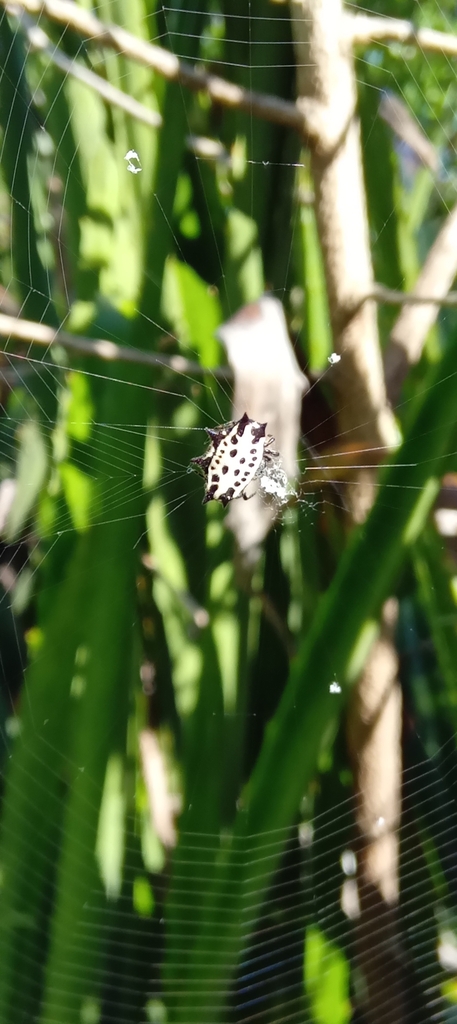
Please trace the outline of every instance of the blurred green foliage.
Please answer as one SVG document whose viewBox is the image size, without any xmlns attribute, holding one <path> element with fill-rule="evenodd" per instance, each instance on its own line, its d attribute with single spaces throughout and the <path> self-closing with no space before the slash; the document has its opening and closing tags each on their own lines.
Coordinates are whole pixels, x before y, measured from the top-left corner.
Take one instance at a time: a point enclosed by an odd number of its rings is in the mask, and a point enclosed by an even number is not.
<svg viewBox="0 0 457 1024">
<path fill-rule="evenodd" d="M 202 373 L 119 364 L 6 342 L 0 426 L 0 483 L 16 482 L 0 548 L 0 708 L 2 773 L 0 835 L 0 1024 L 80 1024 L 306 1020 L 326 1024 L 351 1020 L 354 979 L 351 934 L 340 904 L 341 854 L 351 841 L 353 800 L 341 724 L 346 694 L 362 668 L 377 629 L 380 604 L 393 592 L 400 600 L 398 643 L 405 700 L 405 812 L 402 827 L 402 942 L 417 964 L 417 983 L 422 995 L 452 1011 L 456 990 L 435 957 L 439 941 L 457 942 L 452 846 L 457 837 L 453 791 L 457 694 L 455 552 L 435 531 L 430 514 L 443 473 L 456 469 L 455 316 L 445 311 L 409 381 L 398 414 L 404 444 L 380 473 L 375 506 L 365 526 L 347 538 L 337 489 L 290 508 L 267 539 L 249 589 L 242 584 L 222 508 L 201 506 L 202 486 L 187 466 L 204 449 L 204 427 L 230 419 L 231 383 L 212 374 L 225 358 L 214 333 L 224 318 L 268 288 L 283 300 L 300 359 L 314 372 L 325 369 L 332 342 L 307 155 L 286 130 L 237 111 L 226 113 L 115 53 L 48 22 L 45 27 L 55 45 L 164 117 L 162 128 L 153 132 L 30 49 L 22 29 L 0 9 L 0 115 L 2 154 L 0 189 L 0 282 L 23 315 L 82 334 L 198 361 Z M 371 241 L 376 277 L 391 287 L 410 287 L 454 197 L 455 80 L 447 58 L 384 44 L 356 53 Z M 292 98 L 294 59 L 287 5 L 260 0 L 207 2 L 156 9 L 152 0 L 120 0 L 95 6 L 94 13 L 245 86 Z M 435 181 L 423 168 L 408 176 L 378 108 L 386 88 L 404 100 L 439 150 L 441 169 Z M 143 730 L 153 730 L 176 821 L 178 842 L 172 851 L 150 815 L 138 744 Z M 377 1 L 375 10 L 455 32 L 454 3 Z M 220 138 L 220 156 L 209 162 L 195 157 L 188 136 Z M 381 343 L 386 344 L 394 313 L 380 310 Z M 129 174 L 124 155 L 133 148 L 139 155 L 142 171 Z M 305 431 L 315 448 L 318 428 L 304 405 Z M 326 424 L 339 412 L 324 382 Z"/>
</svg>

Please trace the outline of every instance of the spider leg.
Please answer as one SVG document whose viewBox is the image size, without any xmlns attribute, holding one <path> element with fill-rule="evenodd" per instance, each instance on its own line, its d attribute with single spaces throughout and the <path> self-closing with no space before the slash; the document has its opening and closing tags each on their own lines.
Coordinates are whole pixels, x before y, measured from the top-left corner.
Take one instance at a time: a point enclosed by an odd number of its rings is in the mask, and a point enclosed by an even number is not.
<svg viewBox="0 0 457 1024">
<path fill-rule="evenodd" d="M 270 435 L 267 440 L 264 447 L 264 459 L 268 460 L 270 458 L 279 457 L 280 453 L 275 450 L 271 449 L 270 446 L 275 441 L 274 437 Z"/>
</svg>

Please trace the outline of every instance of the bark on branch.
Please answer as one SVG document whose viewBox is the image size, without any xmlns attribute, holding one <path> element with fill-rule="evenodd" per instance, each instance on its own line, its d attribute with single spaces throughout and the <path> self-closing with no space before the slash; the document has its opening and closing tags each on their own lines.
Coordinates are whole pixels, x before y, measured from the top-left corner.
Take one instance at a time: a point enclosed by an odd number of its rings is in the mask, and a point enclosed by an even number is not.
<svg viewBox="0 0 457 1024">
<path fill-rule="evenodd" d="M 338 393 L 339 429 L 349 440 L 366 448 L 394 445 L 396 433 L 392 415 L 387 404 L 377 328 L 375 303 L 365 298 L 373 292 L 373 278 L 362 168 L 359 124 L 356 115 L 356 88 L 351 54 L 346 42 L 343 14 L 339 0 L 292 0 L 291 13 L 297 60 L 297 107 L 303 112 L 305 131 L 316 135 L 316 143 L 311 152 L 311 165 L 314 183 L 316 213 L 324 262 L 335 351 L 342 357 L 335 371 L 335 385 Z M 373 498 L 368 470 L 364 497 L 362 487 L 349 489 L 357 498 L 352 511 L 355 519 L 362 520 Z M 330 138 L 337 144 L 329 147 Z"/>
<path fill-rule="evenodd" d="M 352 56 L 340 0 L 292 0 L 291 7 L 297 59 L 298 107 L 303 111 L 306 128 L 310 133 L 309 111 L 314 107 L 314 127 L 317 133 L 321 122 L 323 135 L 311 151 L 311 167 L 314 181 L 316 212 L 323 257 L 335 349 L 341 357 L 336 376 L 338 423 L 340 432 L 365 450 L 395 444 L 395 425 L 387 401 L 377 328 L 375 302 L 366 299 L 374 289 L 363 178 L 359 126 L 356 114 L 356 90 Z M 349 714 L 349 740 L 355 765 L 355 786 L 359 824 L 358 871 L 360 914 L 356 927 L 365 955 L 359 963 L 364 975 L 363 1011 L 371 1023 L 382 1018 L 388 1024 L 400 1024 L 403 1017 L 401 989 L 388 986 L 387 965 L 379 935 L 395 939 L 395 921 L 392 909 L 398 890 L 398 864 L 395 838 L 401 770 L 401 705 L 394 687 L 396 662 L 391 637 L 386 637 L 384 645 L 373 648 L 358 682 Z M 373 501 L 376 469 L 366 468 L 356 475 L 357 487 L 349 487 L 348 496 L 352 521 L 363 521 Z M 389 835 L 380 841 L 366 825 L 372 822 L 373 810 L 389 824 Z M 369 708 L 371 729 L 365 728 L 364 713 Z M 380 736 L 383 744 L 383 758 L 379 757 Z M 336 141 L 333 149 L 327 145 L 331 137 Z M 395 700 L 385 697 L 394 692 Z"/>
<path fill-rule="evenodd" d="M 9 0 L 0 0 L 0 5 L 16 16 L 20 10 L 46 17 L 58 24 L 69 26 L 87 40 L 100 43 L 148 67 L 168 80 L 177 82 L 194 91 L 205 91 L 212 101 L 228 108 L 244 110 L 262 119 L 281 124 L 304 134 L 304 107 L 300 115 L 295 104 L 275 97 L 246 90 L 217 76 L 207 74 L 182 61 L 165 49 L 138 38 L 119 26 L 104 23 L 91 13 L 70 0 L 23 0 L 13 3 Z M 416 29 L 412 23 L 403 20 L 346 14 L 340 19 L 342 35 L 348 46 L 376 42 L 397 41 L 416 45 L 424 50 L 451 55 L 457 54 L 457 38 L 451 35 L 424 28 Z M 309 107 L 306 118 L 312 140 L 319 137 L 324 142 L 323 123 L 326 110 L 319 110 L 315 103 Z M 338 142 L 337 137 L 332 134 L 332 124 L 326 126 L 325 140 L 327 149 Z M 119 103 L 125 106 L 126 101 L 121 98 Z M 145 118 L 138 112 L 132 116 Z M 111 93 L 110 102 L 115 102 Z"/>
<path fill-rule="evenodd" d="M 213 102 L 226 108 L 243 110 L 257 117 L 297 130 L 302 128 L 302 118 L 294 103 L 283 100 L 277 97 L 250 91 L 214 75 L 205 72 L 179 59 L 168 50 L 138 38 L 119 26 L 102 22 L 94 15 L 70 0 L 24 0 L 20 3 L 11 4 L 9 0 L 0 0 L 0 5 L 15 13 L 20 9 L 39 16 L 45 16 L 56 23 L 71 27 L 88 41 L 96 42 L 132 59 L 156 72 L 168 81 L 178 82 L 192 91 L 204 91 Z"/>
<path fill-rule="evenodd" d="M 209 371 L 199 364 L 179 355 L 168 356 L 144 351 L 133 347 L 119 345 L 106 339 L 93 339 L 74 335 L 64 331 L 56 331 L 47 325 L 6 315 L 0 313 L 0 337 L 6 339 L 6 343 L 0 346 L 0 350 L 11 358 L 25 358 L 30 362 L 30 355 L 22 357 L 9 349 L 8 342 L 12 339 L 21 342 L 28 342 L 49 349 L 58 345 L 66 350 L 98 358 L 106 362 L 116 361 L 133 364 L 139 364 L 155 368 L 166 368 L 175 372 L 200 376 Z M 211 375 L 225 380 L 231 376 L 230 368 L 220 367 L 211 370 Z"/>
<path fill-rule="evenodd" d="M 358 13 L 354 15 L 347 14 L 346 19 L 346 29 L 348 41 L 354 45 L 368 45 L 374 42 L 398 42 L 416 46 L 425 51 L 454 56 L 457 55 L 457 36 L 424 27 L 417 27 L 411 22 L 402 19 L 378 17 Z"/>
<path fill-rule="evenodd" d="M 388 392 L 392 404 L 396 404 L 400 395 L 403 383 L 410 367 L 419 361 L 428 333 L 438 317 L 440 305 L 445 299 L 447 293 L 457 274 L 457 204 L 446 219 L 428 254 L 414 289 L 414 295 L 418 303 L 403 308 L 391 332 L 390 342 L 385 354 L 385 373 Z"/>
<path fill-rule="evenodd" d="M 83 63 L 69 57 L 53 43 L 40 26 L 31 18 L 27 14 L 21 6 L 14 4 L 8 4 L 8 10 L 14 15 L 26 34 L 32 50 L 45 54 L 49 61 L 61 70 L 65 74 L 73 77 L 98 93 L 107 102 L 122 109 L 134 118 L 154 128 L 160 127 L 162 123 L 161 115 L 138 101 L 86 67 Z"/>
</svg>

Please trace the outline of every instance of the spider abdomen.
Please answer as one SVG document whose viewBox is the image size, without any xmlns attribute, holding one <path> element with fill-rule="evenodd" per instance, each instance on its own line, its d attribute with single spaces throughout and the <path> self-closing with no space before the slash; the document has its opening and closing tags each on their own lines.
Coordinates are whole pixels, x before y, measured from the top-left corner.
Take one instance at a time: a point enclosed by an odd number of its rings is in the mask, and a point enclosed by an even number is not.
<svg viewBox="0 0 457 1024">
<path fill-rule="evenodd" d="M 266 438 L 266 424 L 250 419 L 245 412 L 239 420 L 224 424 L 217 428 L 206 429 L 211 441 L 205 454 L 191 460 L 203 473 L 206 479 L 206 492 L 203 500 L 204 504 L 212 500 L 218 500 L 225 507 L 232 498 L 247 497 L 246 490 L 252 481 L 260 476 L 265 462 L 275 454 L 268 450 L 273 438 Z"/>
</svg>

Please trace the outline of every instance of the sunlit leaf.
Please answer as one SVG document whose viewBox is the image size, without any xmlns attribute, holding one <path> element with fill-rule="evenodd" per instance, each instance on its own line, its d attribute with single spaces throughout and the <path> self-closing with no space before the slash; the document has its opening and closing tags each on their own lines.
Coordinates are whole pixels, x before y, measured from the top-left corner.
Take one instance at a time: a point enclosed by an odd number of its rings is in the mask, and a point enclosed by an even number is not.
<svg viewBox="0 0 457 1024">
<path fill-rule="evenodd" d="M 19 430 L 19 449 L 17 461 L 17 478 L 15 495 L 7 518 L 6 536 L 10 540 L 18 536 L 26 524 L 39 495 L 46 478 L 48 459 L 47 447 L 39 424 L 32 419 L 23 423 Z"/>
</svg>

